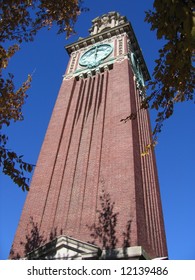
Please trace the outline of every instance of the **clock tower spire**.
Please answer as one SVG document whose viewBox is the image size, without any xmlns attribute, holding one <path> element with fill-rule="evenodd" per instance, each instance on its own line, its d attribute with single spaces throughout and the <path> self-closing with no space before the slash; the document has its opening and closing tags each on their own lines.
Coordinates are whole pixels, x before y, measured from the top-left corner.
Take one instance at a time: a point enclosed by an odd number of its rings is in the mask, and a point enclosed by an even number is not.
<svg viewBox="0 0 195 280">
<path fill-rule="evenodd" d="M 66 47 L 70 58 L 42 147 L 30 188 L 14 240 L 10 258 L 48 259 L 148 259 L 167 256 L 167 252 L 163 218 L 154 151 L 145 157 L 141 157 L 141 153 L 144 148 L 151 140 L 151 130 L 148 112 L 144 110 L 139 110 L 142 100 L 145 96 L 144 87 L 146 81 L 150 79 L 146 64 L 131 25 L 126 18 L 115 12 L 111 12 L 93 20 L 88 38 L 82 38 Z M 120 119 L 138 111 L 136 119 L 124 124 Z"/>
</svg>

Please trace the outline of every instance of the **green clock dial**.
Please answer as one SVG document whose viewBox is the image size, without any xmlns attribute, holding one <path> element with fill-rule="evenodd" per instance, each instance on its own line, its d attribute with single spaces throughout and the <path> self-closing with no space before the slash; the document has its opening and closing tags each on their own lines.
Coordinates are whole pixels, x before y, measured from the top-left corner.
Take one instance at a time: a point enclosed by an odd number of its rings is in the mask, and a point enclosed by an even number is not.
<svg viewBox="0 0 195 280">
<path fill-rule="evenodd" d="M 81 57 L 79 61 L 79 64 L 82 66 L 90 68 L 96 67 L 106 58 L 112 53 L 113 49 L 111 45 L 107 44 L 100 44 L 102 45 L 97 45 L 93 47 L 84 53 Z"/>
<path fill-rule="evenodd" d="M 135 54 L 133 53 L 131 53 L 131 61 L 133 69 L 139 84 L 142 86 L 144 86 L 144 80 L 142 72 L 138 61 Z"/>
</svg>

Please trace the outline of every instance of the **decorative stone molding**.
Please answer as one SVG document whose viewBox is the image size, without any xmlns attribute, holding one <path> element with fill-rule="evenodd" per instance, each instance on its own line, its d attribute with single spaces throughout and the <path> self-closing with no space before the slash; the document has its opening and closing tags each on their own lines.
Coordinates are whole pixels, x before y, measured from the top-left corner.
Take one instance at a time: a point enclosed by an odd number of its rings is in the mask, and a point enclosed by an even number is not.
<svg viewBox="0 0 195 280">
<path fill-rule="evenodd" d="M 113 28 L 127 22 L 127 21 L 126 17 L 120 15 L 119 13 L 115 12 L 110 12 L 107 14 L 105 14 L 100 17 L 95 18 L 92 22 L 93 24 L 90 30 L 89 29 L 90 35 L 95 35 L 101 32 L 106 29 Z"/>
<path fill-rule="evenodd" d="M 74 52 L 71 57 L 70 68 L 69 66 L 68 73 L 70 73 L 74 72 L 75 68 L 75 64 L 77 56 L 78 55 Z"/>
<path fill-rule="evenodd" d="M 90 69 L 83 70 L 79 75 L 78 73 L 71 76 L 71 79 L 72 77 L 76 78 L 76 80 L 82 79 L 86 79 L 84 78 L 95 76 L 97 74 L 103 73 L 103 72 L 111 70 L 113 67 L 113 63 L 109 63 L 111 64 L 103 64 L 100 66 L 96 68 L 89 70 Z M 65 76 L 65 79 L 70 79 L 70 77 L 70 76 Z"/>
</svg>

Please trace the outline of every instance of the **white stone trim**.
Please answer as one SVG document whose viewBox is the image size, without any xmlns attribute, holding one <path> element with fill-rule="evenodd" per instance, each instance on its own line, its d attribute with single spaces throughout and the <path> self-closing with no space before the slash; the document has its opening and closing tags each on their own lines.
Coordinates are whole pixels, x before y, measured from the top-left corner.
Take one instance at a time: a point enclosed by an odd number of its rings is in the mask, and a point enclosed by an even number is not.
<svg viewBox="0 0 195 280">
<path fill-rule="evenodd" d="M 98 258 L 98 257 L 101 252 L 101 251 L 97 246 L 66 236 L 62 235 L 64 236 L 60 236 L 44 245 L 30 253 L 26 256 L 26 259 L 43 259 L 47 260 L 52 259 L 52 260 L 59 259 L 73 260 L 78 259 L 91 259 Z"/>
</svg>

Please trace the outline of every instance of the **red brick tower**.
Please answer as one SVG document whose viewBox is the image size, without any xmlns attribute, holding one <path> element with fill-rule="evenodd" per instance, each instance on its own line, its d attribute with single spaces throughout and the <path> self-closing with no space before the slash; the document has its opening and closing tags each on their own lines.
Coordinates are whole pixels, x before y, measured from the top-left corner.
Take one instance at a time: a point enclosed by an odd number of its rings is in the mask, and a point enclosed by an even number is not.
<svg viewBox="0 0 195 280">
<path fill-rule="evenodd" d="M 145 157 L 141 157 L 141 152 L 150 141 L 151 137 L 150 123 L 147 111 L 140 111 L 135 120 L 123 124 L 122 119 L 139 110 L 141 100 L 144 96 L 144 81 L 149 79 L 148 71 L 141 51 L 130 23 L 116 12 L 111 12 L 93 20 L 93 25 L 90 31 L 90 36 L 67 46 L 66 49 L 70 56 L 70 60 L 62 84 L 42 147 L 33 178 L 12 247 L 10 258 L 49 259 L 63 258 L 68 259 L 93 259 L 116 258 L 141 259 L 145 258 L 166 257 L 167 253 L 162 211 L 155 159 L 153 152 Z"/>
</svg>

